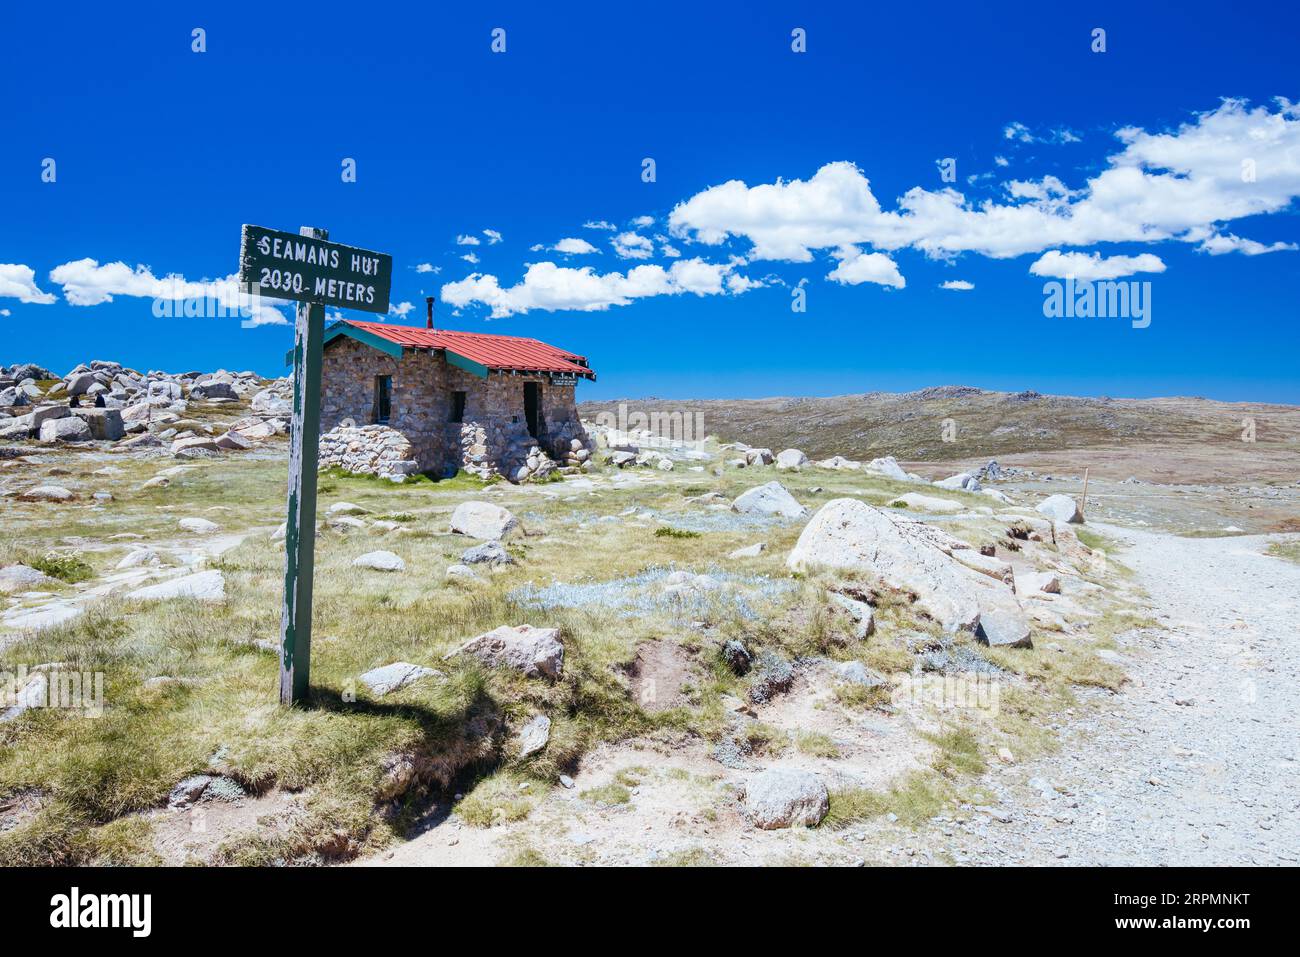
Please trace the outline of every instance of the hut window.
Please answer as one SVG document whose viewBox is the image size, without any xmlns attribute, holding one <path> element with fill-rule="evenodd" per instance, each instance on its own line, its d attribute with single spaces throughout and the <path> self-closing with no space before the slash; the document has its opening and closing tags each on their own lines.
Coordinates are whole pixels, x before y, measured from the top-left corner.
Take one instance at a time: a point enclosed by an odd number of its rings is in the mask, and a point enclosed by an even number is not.
<svg viewBox="0 0 1300 957">
<path fill-rule="evenodd" d="M 451 394 L 451 405 L 449 422 L 463 422 L 466 399 L 466 392 L 462 391 L 453 391 Z"/>
<path fill-rule="evenodd" d="M 388 424 L 391 413 L 391 376 L 383 375 L 375 377 L 373 419 L 375 424 Z"/>
</svg>

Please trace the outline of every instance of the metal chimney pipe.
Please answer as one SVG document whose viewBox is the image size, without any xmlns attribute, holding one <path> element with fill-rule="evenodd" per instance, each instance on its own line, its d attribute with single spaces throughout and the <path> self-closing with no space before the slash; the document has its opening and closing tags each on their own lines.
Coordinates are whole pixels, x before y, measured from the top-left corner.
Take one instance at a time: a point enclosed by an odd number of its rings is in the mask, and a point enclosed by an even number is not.
<svg viewBox="0 0 1300 957">
<path fill-rule="evenodd" d="M 426 297 L 427 317 L 427 329 L 432 330 L 434 329 L 434 322 L 433 318 L 434 306 L 434 297 L 431 296 Z"/>
</svg>

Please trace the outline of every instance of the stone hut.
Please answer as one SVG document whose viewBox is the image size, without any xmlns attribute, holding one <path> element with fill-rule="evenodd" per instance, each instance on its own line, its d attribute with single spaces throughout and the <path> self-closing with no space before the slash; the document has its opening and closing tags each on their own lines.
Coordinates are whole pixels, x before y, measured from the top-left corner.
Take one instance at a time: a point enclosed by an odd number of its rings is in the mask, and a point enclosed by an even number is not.
<svg viewBox="0 0 1300 957">
<path fill-rule="evenodd" d="M 584 357 L 530 338 L 406 326 L 377 322 L 342 320 L 326 328 L 323 351 L 320 465 L 339 465 L 351 471 L 392 475 L 422 472 L 446 477 L 463 469 L 485 478 L 499 475 L 516 482 L 544 475 L 558 466 L 584 466 L 594 446 L 578 418 L 575 395 L 578 380 L 595 378 Z"/>
</svg>

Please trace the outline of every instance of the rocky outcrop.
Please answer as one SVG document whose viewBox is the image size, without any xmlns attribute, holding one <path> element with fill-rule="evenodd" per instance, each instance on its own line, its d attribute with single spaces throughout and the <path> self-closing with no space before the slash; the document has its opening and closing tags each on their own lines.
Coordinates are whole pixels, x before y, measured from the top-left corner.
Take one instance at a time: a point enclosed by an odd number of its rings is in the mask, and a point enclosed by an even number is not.
<svg viewBox="0 0 1300 957">
<path fill-rule="evenodd" d="M 1056 521 L 1068 523 L 1083 523 L 1083 516 L 1079 509 L 1078 504 L 1073 497 L 1062 494 L 1055 494 L 1050 496 L 1037 506 L 1037 511 Z"/>
<path fill-rule="evenodd" d="M 893 515 L 855 499 L 843 498 L 828 502 L 807 524 L 786 562 L 793 571 L 819 566 L 857 570 L 878 578 L 889 586 L 915 595 L 917 606 L 949 631 L 966 630 L 991 644 L 1031 647 L 1029 624 L 1010 586 L 954 559 L 953 551 L 970 547 L 932 527 Z"/>
</svg>

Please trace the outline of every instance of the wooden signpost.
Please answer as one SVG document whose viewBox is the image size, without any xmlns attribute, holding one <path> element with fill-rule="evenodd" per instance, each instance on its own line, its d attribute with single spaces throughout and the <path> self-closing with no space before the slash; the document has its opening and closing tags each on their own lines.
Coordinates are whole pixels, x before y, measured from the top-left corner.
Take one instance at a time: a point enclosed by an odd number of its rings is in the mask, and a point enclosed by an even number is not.
<svg viewBox="0 0 1300 957">
<path fill-rule="evenodd" d="M 293 413 L 291 428 L 286 530 L 285 580 L 280 642 L 280 701 L 289 706 L 307 699 L 309 687 L 320 404 L 325 305 L 382 313 L 388 312 L 392 269 L 392 256 L 328 242 L 328 231 L 304 226 L 297 235 L 245 224 L 242 234 L 240 280 L 265 296 L 296 301 Z"/>
</svg>

